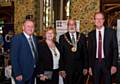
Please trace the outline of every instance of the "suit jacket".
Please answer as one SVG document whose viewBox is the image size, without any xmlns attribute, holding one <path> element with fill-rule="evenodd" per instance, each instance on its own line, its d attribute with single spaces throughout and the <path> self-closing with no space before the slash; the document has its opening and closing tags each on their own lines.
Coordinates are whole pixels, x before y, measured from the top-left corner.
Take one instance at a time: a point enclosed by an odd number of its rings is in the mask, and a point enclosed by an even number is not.
<svg viewBox="0 0 120 84">
<path fill-rule="evenodd" d="M 118 51 L 118 47 L 116 34 L 114 30 L 109 28 L 105 28 L 104 33 L 103 39 L 104 37 L 103 44 L 103 48 L 105 63 L 107 68 L 111 68 L 111 66 L 116 66 L 117 64 Z M 96 58 L 97 43 L 96 38 L 96 30 L 94 30 L 90 32 L 88 36 L 88 45 L 89 59 L 89 65 L 90 67 L 94 67 L 95 62 Z"/>
<path fill-rule="evenodd" d="M 61 67 L 65 67 L 63 68 L 68 71 L 73 72 L 78 70 L 79 71 L 83 69 L 83 68 L 87 68 L 87 50 L 86 39 L 85 34 L 84 36 L 81 32 L 81 34 L 77 32 L 76 35 L 77 39 L 78 38 L 80 34 L 80 37 L 77 44 L 77 51 L 76 52 L 72 52 L 71 49 L 73 46 L 69 44 L 65 37 L 66 34 L 66 36 L 71 43 L 71 39 L 68 31 L 67 33 L 66 33 L 60 36 L 59 40 L 60 46 L 61 44 L 63 59 L 64 65 Z"/>
<path fill-rule="evenodd" d="M 23 75 L 23 78 L 26 80 L 28 80 L 32 75 L 34 71 L 34 65 L 36 65 L 34 60 L 33 57 L 30 46 L 29 45 L 28 41 L 24 34 L 22 32 L 21 34 L 14 36 L 11 42 L 11 45 L 10 54 L 12 66 L 13 76 L 15 77 L 19 75 Z M 34 40 L 36 47 L 37 45 L 37 41 L 35 36 L 33 36 L 33 40 Z M 37 58 L 36 59 L 37 61 Z"/>
<path fill-rule="evenodd" d="M 48 46 L 46 42 L 44 40 L 40 42 L 38 48 L 39 57 L 38 55 L 39 58 L 39 62 L 37 66 L 37 69 L 38 75 L 41 74 L 43 74 L 43 72 L 49 70 L 47 71 L 52 71 L 53 69 L 53 57 L 51 51 Z M 59 64 L 62 57 L 61 56 L 62 56 L 61 54 L 61 50 L 60 46 L 56 41 L 55 44 L 60 53 L 60 58 L 59 62 Z M 61 65 L 60 63 L 59 66 Z"/>
</svg>

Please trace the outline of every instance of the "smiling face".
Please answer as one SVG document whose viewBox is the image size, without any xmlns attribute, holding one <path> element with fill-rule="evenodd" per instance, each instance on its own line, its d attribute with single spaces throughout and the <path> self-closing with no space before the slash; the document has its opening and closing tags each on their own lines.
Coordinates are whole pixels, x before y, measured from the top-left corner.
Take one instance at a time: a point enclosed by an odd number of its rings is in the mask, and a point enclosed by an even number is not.
<svg viewBox="0 0 120 84">
<path fill-rule="evenodd" d="M 54 32 L 53 30 L 48 30 L 45 35 L 47 41 L 48 40 L 54 40 L 54 35 L 55 37 Z"/>
<path fill-rule="evenodd" d="M 74 20 L 69 20 L 67 25 L 68 27 L 68 31 L 71 32 L 76 32 L 76 21 Z"/>
<path fill-rule="evenodd" d="M 104 17 L 102 13 L 97 13 L 94 18 L 94 22 L 96 26 L 96 28 L 100 29 L 104 24 Z"/>
<path fill-rule="evenodd" d="M 33 34 L 35 29 L 34 24 L 35 23 L 29 20 L 28 20 L 24 22 L 23 26 L 23 30 L 26 34 L 31 35 Z"/>
</svg>

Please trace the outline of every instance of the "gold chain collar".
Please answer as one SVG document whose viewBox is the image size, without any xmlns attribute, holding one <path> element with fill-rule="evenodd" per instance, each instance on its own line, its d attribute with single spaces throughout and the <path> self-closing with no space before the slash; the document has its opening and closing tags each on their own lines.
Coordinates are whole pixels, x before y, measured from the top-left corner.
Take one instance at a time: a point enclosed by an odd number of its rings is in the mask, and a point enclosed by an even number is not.
<svg viewBox="0 0 120 84">
<path fill-rule="evenodd" d="M 70 43 L 70 39 L 69 41 L 66 35 L 67 34 L 64 34 L 64 36 L 66 40 L 70 45 L 74 46 L 72 43 L 71 41 Z M 80 32 L 79 35 L 76 41 L 76 45 L 77 44 L 80 38 Z"/>
</svg>

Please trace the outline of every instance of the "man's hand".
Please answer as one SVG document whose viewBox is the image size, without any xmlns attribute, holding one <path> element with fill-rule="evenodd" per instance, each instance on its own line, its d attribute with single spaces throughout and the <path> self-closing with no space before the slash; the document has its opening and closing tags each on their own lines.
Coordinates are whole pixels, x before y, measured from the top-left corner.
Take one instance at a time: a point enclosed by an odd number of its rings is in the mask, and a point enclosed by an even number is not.
<svg viewBox="0 0 120 84">
<path fill-rule="evenodd" d="M 85 76 L 88 72 L 88 70 L 87 69 L 83 69 L 83 73 Z"/>
<path fill-rule="evenodd" d="M 60 75 L 64 78 L 66 77 L 66 72 L 64 71 L 60 71 L 59 74 Z"/>
<path fill-rule="evenodd" d="M 20 81 L 23 80 L 23 76 L 21 75 L 20 75 L 16 77 L 16 80 Z"/>
<path fill-rule="evenodd" d="M 91 77 L 93 75 L 91 66 L 89 69 L 89 73 Z"/>
<path fill-rule="evenodd" d="M 112 66 L 111 69 L 111 75 L 116 73 L 117 72 L 117 68 L 114 66 Z"/>
<path fill-rule="evenodd" d="M 43 74 L 40 74 L 40 80 L 44 81 L 49 78 Z"/>
</svg>

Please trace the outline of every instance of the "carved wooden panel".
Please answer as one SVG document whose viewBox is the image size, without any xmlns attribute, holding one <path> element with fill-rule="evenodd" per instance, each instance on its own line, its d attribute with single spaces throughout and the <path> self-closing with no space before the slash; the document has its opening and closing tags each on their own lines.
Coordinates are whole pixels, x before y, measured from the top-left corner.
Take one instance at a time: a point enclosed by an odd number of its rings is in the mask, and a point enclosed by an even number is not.
<svg viewBox="0 0 120 84">
<path fill-rule="evenodd" d="M 105 24 L 113 28 L 116 28 L 117 24 L 117 19 L 120 19 L 120 1 L 118 0 L 101 0 L 101 11 L 105 14 L 105 18 L 106 20 Z"/>
</svg>

